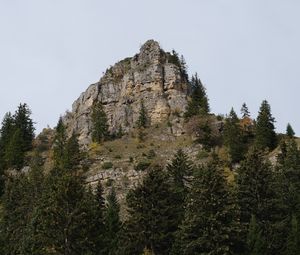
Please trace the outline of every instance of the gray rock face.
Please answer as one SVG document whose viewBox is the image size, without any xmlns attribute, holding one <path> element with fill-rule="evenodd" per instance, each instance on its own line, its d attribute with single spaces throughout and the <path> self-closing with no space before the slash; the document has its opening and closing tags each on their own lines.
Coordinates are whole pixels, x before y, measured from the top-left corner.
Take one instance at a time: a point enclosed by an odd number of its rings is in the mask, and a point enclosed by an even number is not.
<svg viewBox="0 0 300 255">
<path fill-rule="evenodd" d="M 177 119 L 176 123 L 180 123 L 182 118 L 182 114 L 187 104 L 187 95 L 188 89 L 187 82 L 182 73 L 180 65 L 171 62 L 171 54 L 164 52 L 156 41 L 149 40 L 141 47 L 140 52 L 133 57 L 124 59 L 108 69 L 100 81 L 90 86 L 73 104 L 72 111 L 64 116 L 64 121 L 68 128 L 68 133 L 76 132 L 79 136 L 79 142 L 84 145 L 91 143 L 91 119 L 92 105 L 98 101 L 102 102 L 109 121 L 110 131 L 115 132 L 121 126 L 124 131 L 128 132 L 134 127 L 138 118 L 140 108 L 141 100 L 143 100 L 151 125 L 165 121 L 174 122 L 175 115 Z M 181 131 L 180 125 L 177 125 L 175 134 L 180 135 Z"/>
</svg>

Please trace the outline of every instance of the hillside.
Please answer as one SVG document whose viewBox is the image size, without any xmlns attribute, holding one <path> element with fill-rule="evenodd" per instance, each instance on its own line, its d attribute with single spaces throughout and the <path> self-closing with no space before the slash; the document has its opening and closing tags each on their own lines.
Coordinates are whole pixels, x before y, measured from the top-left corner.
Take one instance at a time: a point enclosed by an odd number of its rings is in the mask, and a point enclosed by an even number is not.
<svg viewBox="0 0 300 255">
<path fill-rule="evenodd" d="M 14 114 L 8 113 L 4 116 L 0 132 L 0 254 L 72 255 L 77 254 L 131 255 L 258 254 L 298 254 L 300 247 L 298 226 L 300 221 L 300 139 L 296 137 L 292 127 L 288 123 L 286 134 L 276 134 L 275 121 L 269 103 L 263 99 L 256 119 L 252 118 L 245 102 L 242 106 L 240 116 L 232 109 L 227 115 L 216 115 L 211 112 L 206 90 L 197 74 L 189 77 L 184 58 L 174 51 L 166 53 L 155 40 L 148 40 L 140 49 L 138 54 L 120 61 L 108 69 L 98 82 L 89 86 L 72 105 L 72 110 L 59 118 L 57 125 L 54 129 L 46 128 L 35 137 L 31 110 L 27 104 L 20 104 Z"/>
</svg>

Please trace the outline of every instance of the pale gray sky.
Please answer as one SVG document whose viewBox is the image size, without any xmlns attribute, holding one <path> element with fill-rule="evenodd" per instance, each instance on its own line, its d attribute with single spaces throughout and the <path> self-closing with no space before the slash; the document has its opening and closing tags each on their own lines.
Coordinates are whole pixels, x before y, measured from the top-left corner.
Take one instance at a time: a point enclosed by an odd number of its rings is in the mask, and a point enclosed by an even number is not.
<svg viewBox="0 0 300 255">
<path fill-rule="evenodd" d="M 142 43 L 149 39 L 156 39 L 166 51 L 174 49 L 185 56 L 191 74 L 197 71 L 206 86 L 212 110 L 216 113 L 228 113 L 232 105 L 238 113 L 242 104 L 246 102 L 254 118 L 263 99 L 267 99 L 271 105 L 273 115 L 276 119 L 277 130 L 284 133 L 287 122 L 291 123 L 296 133 L 300 135 L 299 110 L 300 84 L 299 80 L 300 70 L 300 0 L 147 0 L 4 0 L 0 0 L 0 113 L 1 119 L 6 111 L 14 111 L 20 102 L 28 103 L 33 112 L 33 117 L 39 131 L 48 124 L 52 127 L 56 125 L 59 116 L 69 109 L 76 98 L 92 83 L 97 82 L 105 69 L 119 60 L 137 53 Z"/>
</svg>

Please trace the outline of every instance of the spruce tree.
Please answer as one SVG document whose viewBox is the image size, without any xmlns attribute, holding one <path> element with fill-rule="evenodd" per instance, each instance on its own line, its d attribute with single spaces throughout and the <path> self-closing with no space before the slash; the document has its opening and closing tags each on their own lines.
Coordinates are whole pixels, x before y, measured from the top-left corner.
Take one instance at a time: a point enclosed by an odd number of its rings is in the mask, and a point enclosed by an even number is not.
<svg viewBox="0 0 300 255">
<path fill-rule="evenodd" d="M 236 249 L 239 226 L 238 220 L 239 214 L 235 202 L 234 196 L 228 185 L 221 168 L 218 166 L 217 162 L 211 162 L 206 166 L 202 166 L 198 171 L 193 181 L 190 194 L 187 200 L 187 206 L 184 219 L 177 236 L 176 242 L 177 250 L 172 254 L 182 254 L 186 255 L 199 254 L 234 254 Z"/>
<path fill-rule="evenodd" d="M 270 163 L 266 160 L 262 152 L 256 148 L 252 148 L 248 153 L 245 160 L 241 163 L 236 180 L 237 184 L 236 189 L 237 190 L 238 202 L 241 212 L 241 222 L 243 225 L 245 231 L 248 227 L 251 220 L 251 216 L 253 215 L 257 221 L 257 223 L 261 228 L 262 234 L 266 239 L 266 243 L 269 245 L 266 254 L 270 254 L 273 250 L 275 244 L 271 241 L 276 237 L 272 233 L 273 229 L 273 225 L 276 219 L 277 205 L 277 197 L 274 188 L 274 179 Z M 246 235 L 244 231 L 244 236 L 241 236 L 246 239 Z"/>
<path fill-rule="evenodd" d="M 5 154 L 4 156 L 7 167 L 16 168 L 14 169 L 20 170 L 24 164 L 26 149 L 25 151 L 25 146 L 21 131 L 18 127 L 16 129 L 7 146 L 5 149 Z"/>
<path fill-rule="evenodd" d="M 5 252 L 2 254 L 41 254 L 38 249 L 36 240 L 35 239 L 36 234 L 34 224 L 34 213 L 40 198 L 43 191 L 43 182 L 44 178 L 39 156 L 35 153 L 30 165 L 31 169 L 26 175 L 22 174 L 18 174 L 15 176 L 10 176 L 6 184 L 6 187 L 2 202 L 2 207 L 3 221 L 1 225 L 1 233 L 4 233 Z"/>
<path fill-rule="evenodd" d="M 286 129 L 286 135 L 291 138 L 294 137 L 295 133 L 291 125 L 290 124 L 289 122 Z"/>
<path fill-rule="evenodd" d="M 66 146 L 67 141 L 66 128 L 61 117 L 60 117 L 57 125 L 55 134 L 53 150 L 55 166 L 59 168 L 63 169 L 65 164 L 66 158 L 65 148 Z"/>
<path fill-rule="evenodd" d="M 24 144 L 24 151 L 28 151 L 32 149 L 32 142 L 34 138 L 34 133 L 35 129 L 31 117 L 31 111 L 26 103 L 19 105 L 17 110 L 14 115 L 14 119 L 15 127 L 20 130 L 22 139 Z"/>
<path fill-rule="evenodd" d="M 107 116 L 103 108 L 103 106 L 101 102 L 98 102 L 94 104 L 92 111 L 91 119 L 92 121 L 92 139 L 94 142 L 101 143 L 106 140 L 107 140 L 109 136 L 109 132 L 108 130 L 109 126 L 108 125 L 108 121 Z"/>
<path fill-rule="evenodd" d="M 116 195 L 114 188 L 112 187 L 107 197 L 107 201 L 106 208 L 104 213 L 105 235 L 104 233 L 106 250 L 102 253 L 105 254 L 112 255 L 116 254 L 118 246 L 117 247 L 119 240 L 119 233 L 121 229 L 121 223 L 119 213 L 120 215 L 120 208 Z"/>
<path fill-rule="evenodd" d="M 21 254 L 22 248 L 22 243 L 24 239 L 24 233 L 26 229 L 28 222 L 27 212 L 28 200 L 26 199 L 25 192 L 27 185 L 27 179 L 22 175 L 18 175 L 14 177 L 10 177 L 6 183 L 5 192 L 2 199 L 2 220 L 1 233 L 3 234 L 4 244 L 4 254 L 10 255 L 17 254 Z"/>
<path fill-rule="evenodd" d="M 139 113 L 139 116 L 137 122 L 137 126 L 139 129 L 146 128 L 148 125 L 148 119 L 147 112 L 145 107 L 144 102 L 142 99 L 141 101 Z"/>
<path fill-rule="evenodd" d="M 274 127 L 275 120 L 272 116 L 271 112 L 271 108 L 269 104 L 266 100 L 264 100 L 261 105 L 258 115 L 256 123 L 256 129 L 255 144 L 258 148 L 263 149 L 268 148 L 272 150 L 276 147 L 277 140 L 275 130 L 275 125 Z"/>
<path fill-rule="evenodd" d="M 299 224 L 296 216 L 293 216 L 291 220 L 290 225 L 289 231 L 287 239 L 287 246 L 286 250 L 284 254 L 287 255 L 292 255 L 299 254 L 300 248 L 300 237 Z"/>
<path fill-rule="evenodd" d="M 120 254 L 133 255 L 137 255 L 142 254 L 143 250 L 147 249 L 154 254 L 168 254 L 172 245 L 174 237 L 174 233 L 177 229 L 176 208 L 173 202 L 174 196 L 166 175 L 160 167 L 153 167 L 147 174 L 144 179 L 142 184 L 135 189 L 130 191 L 127 197 L 128 215 L 128 219 L 125 223 L 125 228 L 120 248 L 123 252 Z"/>
<path fill-rule="evenodd" d="M 244 119 L 245 118 L 249 118 L 250 117 L 250 113 L 247 105 L 245 104 L 247 103 L 243 103 L 241 110 L 242 118 Z"/>
<path fill-rule="evenodd" d="M 228 150 L 230 157 L 232 163 L 236 163 L 240 161 L 243 157 L 244 151 L 244 146 L 241 128 L 240 127 L 239 120 L 235 112 L 232 108 L 228 117 L 225 122 L 223 134 L 224 138 L 224 143 Z"/>
<path fill-rule="evenodd" d="M 278 173 L 278 180 L 280 188 L 279 194 L 280 194 L 282 200 L 282 204 L 286 207 L 286 211 L 285 215 L 290 222 L 292 215 L 296 215 L 300 216 L 300 152 L 297 146 L 296 142 L 292 137 L 289 140 L 283 141 L 280 147 L 282 152 L 278 156 L 278 161 L 277 165 Z"/>
<path fill-rule="evenodd" d="M 84 184 L 84 180 L 80 174 L 71 172 L 65 169 L 52 169 L 46 178 L 44 187 L 44 191 L 35 215 L 36 228 L 38 233 L 36 240 L 40 245 L 43 254 L 63 254 L 67 255 L 78 254 L 93 254 L 97 241 L 91 235 L 95 229 L 95 209 L 94 211 L 95 199 L 91 192 L 87 192 Z"/>
<path fill-rule="evenodd" d="M 174 202 L 177 208 L 178 217 L 178 221 L 177 226 L 181 223 L 184 213 L 184 205 L 186 197 L 189 191 L 188 186 L 188 182 L 189 184 L 193 171 L 193 167 L 190 161 L 187 156 L 182 149 L 179 149 L 174 156 L 174 157 L 170 164 L 168 164 L 166 168 L 168 175 L 170 179 L 171 188 L 174 194 Z"/>
<path fill-rule="evenodd" d="M 4 171 L 7 167 L 9 167 L 6 160 L 5 155 L 7 149 L 9 145 L 15 130 L 14 120 L 10 112 L 9 112 L 7 113 L 6 113 L 3 119 L 2 124 L 0 131 L 0 168 L 2 173 L 1 175 L 3 179 L 3 175 Z"/>
<path fill-rule="evenodd" d="M 79 167 L 80 162 L 82 158 L 82 156 L 79 145 L 77 137 L 77 135 L 73 133 L 71 137 L 67 140 L 65 147 L 65 153 L 64 151 L 65 156 L 65 160 L 64 164 L 65 168 L 69 169 L 71 170 Z"/>
<path fill-rule="evenodd" d="M 104 218 L 105 210 L 105 200 L 103 196 L 104 192 L 102 185 L 100 181 L 98 181 L 96 188 L 95 195 L 94 195 L 96 207 L 95 210 L 96 213 L 94 219 L 95 217 L 95 223 L 94 225 L 96 233 L 97 238 L 95 243 L 96 245 L 97 250 L 96 254 L 105 254 L 105 251 L 107 251 L 107 246 L 105 238 L 105 235 L 106 231 Z"/>
<path fill-rule="evenodd" d="M 27 104 L 20 104 L 13 117 L 10 112 L 6 114 L 3 120 L 2 125 L 0 132 L 0 164 L 3 169 L 10 168 L 21 169 L 25 162 L 25 153 L 32 149 L 32 144 L 34 136 L 34 128 L 32 119 L 30 118 L 31 112 Z"/>
<path fill-rule="evenodd" d="M 188 81 L 188 76 L 187 67 L 185 59 L 183 55 L 181 55 L 180 60 L 180 71 L 183 78 L 187 81 Z"/>
<path fill-rule="evenodd" d="M 281 142 L 280 147 L 281 152 L 279 153 L 277 163 L 277 169 L 276 173 L 277 181 L 277 190 L 280 200 L 281 209 L 280 212 L 281 229 L 282 235 L 281 241 L 284 242 L 289 234 L 290 230 L 290 224 L 293 218 L 293 217 L 300 218 L 300 152 L 297 146 L 297 144 L 294 138 L 287 138 Z M 285 244 L 281 245 L 284 246 Z"/>
<path fill-rule="evenodd" d="M 192 89 L 191 95 L 191 99 L 188 103 L 188 105 L 185 113 L 185 117 L 188 118 L 198 115 L 204 115 L 209 113 L 209 106 L 207 94 L 206 95 L 206 90 L 198 76 L 196 72 L 195 76 L 192 76 L 191 81 L 191 91 Z"/>
<path fill-rule="evenodd" d="M 256 221 L 256 217 L 253 215 L 252 214 L 251 219 L 249 226 L 247 238 L 247 250 L 246 254 L 251 255 L 264 255 L 265 253 L 265 243 L 263 237 L 262 232 Z"/>
</svg>

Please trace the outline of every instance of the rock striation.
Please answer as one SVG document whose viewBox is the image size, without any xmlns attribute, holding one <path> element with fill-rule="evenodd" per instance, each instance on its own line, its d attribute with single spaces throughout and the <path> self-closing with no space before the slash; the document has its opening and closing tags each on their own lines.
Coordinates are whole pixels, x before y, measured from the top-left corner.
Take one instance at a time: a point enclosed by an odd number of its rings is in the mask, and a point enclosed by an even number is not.
<svg viewBox="0 0 300 255">
<path fill-rule="evenodd" d="M 91 142 L 91 117 L 92 107 L 95 102 L 100 101 L 103 105 L 109 121 L 110 132 L 116 132 L 121 126 L 123 131 L 128 132 L 135 127 L 138 118 L 141 102 L 143 100 L 151 125 L 167 121 L 174 122 L 174 135 L 180 135 L 183 131 L 181 123 L 183 112 L 187 104 L 188 84 L 179 61 L 174 61 L 174 54 L 168 53 L 161 49 L 159 43 L 153 40 L 149 40 L 140 48 L 140 52 L 133 57 L 124 59 L 108 69 L 98 83 L 90 85 L 88 88 L 72 105 L 72 111 L 67 113 L 64 117 L 64 121 L 67 126 L 69 135 L 73 132 L 77 133 L 81 144 L 86 145 Z"/>
</svg>

